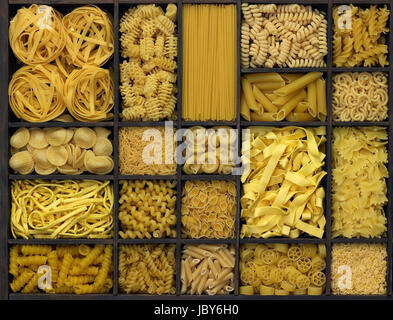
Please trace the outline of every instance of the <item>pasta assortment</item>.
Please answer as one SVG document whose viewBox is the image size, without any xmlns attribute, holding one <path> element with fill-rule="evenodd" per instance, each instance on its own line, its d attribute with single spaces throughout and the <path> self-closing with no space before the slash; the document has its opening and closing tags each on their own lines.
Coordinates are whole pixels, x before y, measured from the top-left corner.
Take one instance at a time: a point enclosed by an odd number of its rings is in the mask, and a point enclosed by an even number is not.
<svg viewBox="0 0 393 320">
<path fill-rule="evenodd" d="M 243 76 L 241 80 L 242 85 L 241 106 L 241 116 L 248 121 L 311 121 L 316 120 L 325 121 L 327 114 L 326 89 L 326 82 L 323 78 L 321 72 L 312 72 L 305 74 L 254 73 Z"/>
<path fill-rule="evenodd" d="M 390 11 L 386 6 L 380 7 L 373 5 L 365 9 L 352 5 L 344 9 L 346 10 L 341 10 L 339 5 L 333 8 L 334 31 L 333 42 L 333 62 L 336 67 L 348 67 L 361 66 L 368 67 L 379 66 L 383 67 L 389 64 L 387 55 L 388 51 L 387 38 L 385 35 L 389 31 L 388 22 Z"/>
<path fill-rule="evenodd" d="M 240 294 L 249 295 L 257 294 L 264 295 L 322 295 L 325 289 L 326 277 L 324 270 L 326 267 L 325 256 L 326 258 L 326 249 L 324 244 L 290 244 L 277 244 L 246 244 L 241 246 L 240 251 L 240 262 L 239 266 L 241 286 L 240 287 Z"/>
<path fill-rule="evenodd" d="M 354 73 L 341 73 L 333 76 L 332 106 L 333 120 L 338 121 L 382 121 L 386 119 L 388 115 L 388 79 L 387 74 L 379 72 L 372 73 L 362 72 L 360 73 L 356 72 Z"/>
<path fill-rule="evenodd" d="M 12 292 L 31 293 L 70 294 L 80 294 L 107 293 L 112 289 L 113 283 L 112 276 L 113 266 L 112 262 L 113 248 L 111 245 L 100 245 L 91 246 L 82 244 L 82 245 L 63 246 L 63 245 L 52 246 L 48 245 L 15 245 L 10 248 L 9 257 L 9 272 L 12 278 L 10 285 Z M 38 287 L 40 278 L 46 278 L 42 287 Z M 45 266 L 50 268 L 40 270 L 39 266 Z"/>
<path fill-rule="evenodd" d="M 200 245 L 185 245 L 182 254 L 180 279 L 182 284 L 181 289 L 181 294 L 199 295 L 206 294 L 210 295 L 223 294 L 231 294 L 234 289 L 234 278 L 235 254 L 233 246 L 224 245 L 202 244 Z"/>
<path fill-rule="evenodd" d="M 241 26 L 241 66 L 244 68 L 257 68 L 261 67 L 272 68 L 276 66 L 281 67 L 297 68 L 302 67 L 325 67 L 326 63 L 323 58 L 328 54 L 327 41 L 327 21 L 325 17 L 325 13 L 311 7 L 297 4 L 282 5 L 270 4 L 254 4 L 242 3 L 242 8 L 243 18 Z"/>
<path fill-rule="evenodd" d="M 388 203 L 386 179 L 389 175 L 386 166 L 388 159 L 386 147 L 388 137 L 386 129 L 382 127 L 346 127 L 344 128 L 334 128 L 333 134 L 332 157 L 333 155 L 332 176 L 332 236 L 337 237 L 341 236 L 349 238 L 357 237 L 374 238 L 383 236 L 387 230 L 387 219 L 383 207 Z"/>
<path fill-rule="evenodd" d="M 94 5 L 83 6 L 75 9 L 64 17 L 50 6 L 32 5 L 28 8 L 21 8 L 10 22 L 9 33 L 10 44 L 15 55 L 28 66 L 22 67 L 14 73 L 9 84 L 9 104 L 17 118 L 30 122 L 63 121 L 71 121 L 69 115 L 63 113 L 67 110 L 77 121 L 100 121 L 112 119 L 113 115 L 111 111 L 114 105 L 114 87 L 112 71 L 98 67 L 103 65 L 112 57 L 114 50 L 114 34 L 112 16 Z"/>
<path fill-rule="evenodd" d="M 34 170 L 37 174 L 44 175 L 52 174 L 58 172 L 64 174 L 71 174 L 75 175 L 83 173 L 85 170 L 91 173 L 98 174 L 107 174 L 113 170 L 114 164 L 112 156 L 113 148 L 112 142 L 107 138 L 111 133 L 108 129 L 100 127 L 92 129 L 86 127 L 76 128 L 49 127 L 44 129 L 38 128 L 20 128 L 10 137 L 11 153 L 11 157 L 9 163 L 10 167 L 16 172 L 22 174 L 31 174 Z"/>
<path fill-rule="evenodd" d="M 14 238 L 32 239 L 83 238 L 111 238 L 113 234 L 113 188 L 108 181 L 83 180 L 79 181 L 71 181 L 67 180 L 57 181 L 29 180 L 14 180 L 11 186 L 11 209 L 10 218 L 11 232 Z"/>
<path fill-rule="evenodd" d="M 176 165 L 174 157 L 176 145 L 173 132 L 169 133 L 165 131 L 165 128 L 161 127 L 151 128 L 153 127 L 129 127 L 129 128 L 119 128 L 119 169 L 121 174 L 148 175 L 152 175 L 156 174 L 163 175 L 172 175 L 176 173 Z"/>
<path fill-rule="evenodd" d="M 176 267 L 175 250 L 175 245 L 153 245 L 150 244 L 146 245 L 121 245 L 119 248 L 119 286 L 122 292 L 130 293 L 157 294 L 159 295 L 166 294 L 174 295 L 176 293 L 175 278 Z"/>
<path fill-rule="evenodd" d="M 120 21 L 120 29 L 121 35 L 120 40 L 122 57 L 126 59 L 120 66 L 120 91 L 122 98 L 122 109 L 121 117 L 123 121 L 159 121 L 165 119 L 174 119 L 176 115 L 176 100 L 177 38 L 176 32 L 177 6 L 173 3 L 167 5 L 166 12 L 159 6 L 153 5 L 140 5 L 130 8 L 123 16 Z"/>
<path fill-rule="evenodd" d="M 237 56 L 236 49 L 237 45 L 236 26 L 236 5 L 222 5 L 200 4 L 196 5 L 184 4 L 182 10 L 183 17 L 182 26 L 183 42 L 182 109 L 182 116 L 184 120 L 194 121 L 198 120 L 203 121 L 209 120 L 216 121 L 222 120 L 233 121 L 236 117 L 236 62 Z"/>
<path fill-rule="evenodd" d="M 381 295 L 386 294 L 387 285 L 386 281 L 387 265 L 387 249 L 385 244 L 359 244 L 361 243 L 347 244 L 341 243 L 332 245 L 331 276 L 332 279 L 331 283 L 332 293 L 336 295 Z"/>
<path fill-rule="evenodd" d="M 212 174 L 216 173 L 221 174 L 231 174 L 235 166 L 234 162 L 237 155 L 237 135 L 235 130 L 229 127 L 215 127 L 208 129 L 198 126 L 189 128 L 185 135 L 185 140 L 186 148 L 184 151 L 185 162 L 183 166 L 184 173 L 189 174 L 199 174 L 201 173 Z"/>
<path fill-rule="evenodd" d="M 120 237 L 124 239 L 163 238 L 167 237 L 176 238 L 176 182 L 162 180 L 158 181 L 139 180 L 135 181 L 124 180 L 120 182 L 119 217 L 121 230 L 119 233 Z"/>
<path fill-rule="evenodd" d="M 234 182 L 230 181 L 186 181 L 183 189 L 182 200 L 182 236 L 186 238 L 213 238 L 217 239 L 230 238 L 234 238 L 236 207 L 236 186 Z"/>
<path fill-rule="evenodd" d="M 242 210 L 241 218 L 243 222 L 240 235 L 242 237 L 268 238 L 278 236 L 297 238 L 303 233 L 319 238 L 323 237 L 326 222 L 323 205 L 325 194 L 324 188 L 320 186 L 322 180 L 326 173 L 323 169 L 325 156 L 324 151 L 326 128 L 322 127 L 309 128 L 293 127 L 274 128 L 266 127 L 251 127 L 248 135 L 244 138 L 242 152 L 242 160 L 246 167 L 241 179 L 243 186 L 243 195 L 240 201 Z"/>
</svg>

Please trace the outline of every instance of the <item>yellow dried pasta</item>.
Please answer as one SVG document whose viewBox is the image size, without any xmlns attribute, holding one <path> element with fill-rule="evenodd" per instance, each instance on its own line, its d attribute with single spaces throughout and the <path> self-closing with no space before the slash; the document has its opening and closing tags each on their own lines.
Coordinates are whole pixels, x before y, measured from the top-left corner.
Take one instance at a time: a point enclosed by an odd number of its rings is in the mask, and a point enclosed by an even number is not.
<svg viewBox="0 0 393 320">
<path fill-rule="evenodd" d="M 119 193 L 120 197 L 119 202 L 119 212 L 120 228 L 119 235 L 124 239 L 163 238 L 167 237 L 172 238 L 176 238 L 176 181 L 166 181 L 162 180 L 158 181 L 140 180 L 133 181 L 125 180 L 120 181 L 121 188 Z"/>
<path fill-rule="evenodd" d="M 243 140 L 242 159 L 245 170 L 241 178 L 243 185 L 243 195 L 241 199 L 242 215 L 241 237 L 249 237 L 266 238 L 280 236 L 296 238 L 303 232 L 318 238 L 322 238 L 326 222 L 323 205 L 325 194 L 324 189 L 320 186 L 322 178 L 327 174 L 323 169 L 325 156 L 324 151 L 326 128 L 322 127 L 311 128 L 291 127 L 278 128 L 264 127 L 252 127 Z"/>
<path fill-rule="evenodd" d="M 93 259 L 89 259 L 88 263 L 82 266 L 83 256 L 79 253 L 78 246 L 65 246 L 61 245 L 53 246 L 26 245 L 22 246 L 12 246 L 10 249 L 10 257 L 16 258 L 15 272 L 10 270 L 12 277 L 10 285 L 12 292 L 61 294 L 68 293 L 80 294 L 97 293 L 107 293 L 111 290 L 113 283 L 111 278 L 113 269 L 112 260 L 113 247 L 110 245 L 98 245 L 94 246 L 82 245 L 88 247 L 91 251 L 95 253 Z M 38 253 L 41 255 L 29 255 L 33 253 Z M 92 268 L 97 271 L 92 273 Z M 43 269 L 39 269 L 42 265 Z M 47 265 L 44 264 L 48 261 Z"/>
<path fill-rule="evenodd" d="M 211 238 L 215 239 L 230 238 L 234 237 L 236 208 L 236 186 L 235 182 L 229 181 L 188 181 L 184 184 L 182 199 L 182 236 L 188 238 Z"/>
<path fill-rule="evenodd" d="M 332 174 L 332 237 L 344 236 L 348 238 L 359 237 L 381 237 L 386 231 L 387 219 L 383 208 L 387 203 L 387 189 L 386 180 L 388 176 L 386 165 L 388 161 L 386 146 L 388 138 L 386 128 L 380 127 L 347 127 L 343 128 L 334 128 L 332 150 L 333 159 Z"/>
</svg>

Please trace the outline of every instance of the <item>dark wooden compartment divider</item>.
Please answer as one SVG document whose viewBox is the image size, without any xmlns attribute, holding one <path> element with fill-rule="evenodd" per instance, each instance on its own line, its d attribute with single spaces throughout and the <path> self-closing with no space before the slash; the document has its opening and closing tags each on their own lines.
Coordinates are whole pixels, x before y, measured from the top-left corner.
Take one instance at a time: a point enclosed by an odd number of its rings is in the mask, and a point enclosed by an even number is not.
<svg viewBox="0 0 393 320">
<path fill-rule="evenodd" d="M 347 123 L 333 122 L 331 109 L 332 93 L 332 77 L 334 73 L 349 71 L 382 71 L 389 74 L 389 97 L 393 97 L 393 19 L 390 17 L 389 48 L 389 67 L 379 68 L 335 68 L 332 64 L 332 10 L 334 5 L 352 3 L 358 5 L 387 4 L 392 10 L 393 0 L 340 0 L 251 0 L 247 1 L 237 0 L 96 0 L 89 1 L 79 0 L 7 0 L 0 0 L 0 62 L 3 68 L 0 77 L 0 92 L 3 110 L 0 119 L 0 146 L 3 151 L 0 160 L 3 171 L 0 177 L 1 192 L 0 197 L 0 300 L 15 299 L 129 299 L 137 300 L 170 299 L 252 300 L 297 299 L 313 300 L 318 299 L 392 299 L 392 205 L 391 207 L 393 169 L 391 165 L 393 154 L 393 100 L 389 99 L 389 120 L 381 122 L 351 122 Z M 298 239 L 277 238 L 267 239 L 240 239 L 240 208 L 241 186 L 240 176 L 201 175 L 195 176 L 184 175 L 179 164 L 177 168 L 177 174 L 170 176 L 141 176 L 119 175 L 118 130 L 123 127 L 152 126 L 163 126 L 166 122 L 120 122 L 119 115 L 121 99 L 119 93 L 119 63 L 121 59 L 119 52 L 119 21 L 123 12 L 132 5 L 149 3 L 163 5 L 170 3 L 176 3 L 178 7 L 178 20 L 177 24 L 178 36 L 178 87 L 177 120 L 172 124 L 176 129 L 185 128 L 195 125 L 211 126 L 218 125 L 228 125 L 239 131 L 252 125 L 281 127 L 291 125 L 308 127 L 325 126 L 327 130 L 326 165 L 327 176 L 322 183 L 326 190 L 325 205 L 325 212 L 327 223 L 323 240 L 303 236 Z M 8 44 L 8 30 L 9 20 L 20 6 L 34 4 L 45 4 L 53 6 L 61 11 L 88 3 L 102 6 L 111 12 L 114 18 L 115 38 L 115 53 L 108 66 L 113 67 L 115 79 L 115 104 L 113 121 L 92 123 L 73 123 L 67 124 L 58 122 L 36 123 L 21 122 L 14 117 L 8 106 L 8 82 L 13 72 L 19 67 Z M 182 5 L 190 3 L 229 3 L 237 5 L 237 33 L 238 41 L 237 52 L 238 56 L 237 71 L 237 120 L 229 122 L 219 122 L 183 121 L 181 115 L 182 89 Z M 370 125 L 385 126 L 389 133 L 388 153 L 389 165 L 388 194 L 389 201 L 386 210 L 388 225 L 387 237 L 380 239 L 357 239 L 331 238 L 331 222 L 332 148 L 331 144 L 333 127 L 342 126 L 368 126 Z M 27 240 L 11 239 L 9 228 L 10 199 L 9 195 L 10 181 L 17 179 L 91 179 L 110 180 L 114 187 L 114 239 L 97 240 L 75 239 L 42 240 L 36 239 Z M 274 3 L 278 4 L 289 3 L 310 4 L 320 8 L 327 13 L 328 25 L 328 54 L 326 58 L 327 66 L 323 68 L 306 68 L 240 69 L 240 27 L 242 2 L 255 3 Z M 17 294 L 10 293 L 8 270 L 8 247 L 15 244 L 113 244 L 113 261 L 114 267 L 112 292 L 108 294 L 81 295 Z M 42 176 L 33 174 L 25 176 L 12 174 L 8 165 L 9 134 L 21 127 L 34 127 L 52 126 L 90 126 L 104 126 L 112 129 L 114 148 L 114 170 L 111 174 L 102 176 L 85 174 L 79 176 L 65 175 Z M 239 247 L 245 243 L 324 243 L 327 249 L 326 290 L 323 296 L 247 296 L 239 295 Z M 328 115 L 325 122 L 253 122 L 243 121 L 240 116 L 240 78 L 243 73 L 272 72 L 299 72 L 322 71 L 326 79 Z M 169 179 L 177 181 L 177 237 L 173 239 L 119 239 L 118 233 L 119 229 L 118 215 L 119 183 L 120 179 Z M 237 204 L 235 230 L 235 238 L 220 240 L 197 240 L 181 238 L 181 190 L 185 181 L 198 179 L 230 180 L 236 181 L 237 191 Z M 331 260 L 331 248 L 333 243 L 386 243 L 388 255 L 387 292 L 382 296 L 331 296 L 330 270 Z M 157 295 L 122 294 L 118 286 L 118 245 L 129 244 L 144 244 L 146 243 L 163 243 L 176 245 L 176 295 Z M 180 266 L 182 245 L 191 243 L 222 243 L 234 245 L 236 250 L 235 279 L 235 294 L 221 296 L 200 296 L 180 295 Z M 239 154 L 241 143 L 241 133 L 239 133 Z"/>
</svg>

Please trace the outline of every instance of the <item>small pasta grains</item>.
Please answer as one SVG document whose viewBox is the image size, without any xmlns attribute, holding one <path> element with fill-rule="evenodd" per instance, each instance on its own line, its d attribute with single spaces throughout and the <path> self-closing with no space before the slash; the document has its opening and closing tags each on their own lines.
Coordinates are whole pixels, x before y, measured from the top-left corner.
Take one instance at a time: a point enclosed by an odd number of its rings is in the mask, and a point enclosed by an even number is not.
<svg viewBox="0 0 393 320">
<path fill-rule="evenodd" d="M 381 295 L 386 294 L 387 260 L 387 252 L 385 244 L 334 244 L 332 248 L 331 273 L 331 283 L 332 293 L 338 295 Z"/>
</svg>

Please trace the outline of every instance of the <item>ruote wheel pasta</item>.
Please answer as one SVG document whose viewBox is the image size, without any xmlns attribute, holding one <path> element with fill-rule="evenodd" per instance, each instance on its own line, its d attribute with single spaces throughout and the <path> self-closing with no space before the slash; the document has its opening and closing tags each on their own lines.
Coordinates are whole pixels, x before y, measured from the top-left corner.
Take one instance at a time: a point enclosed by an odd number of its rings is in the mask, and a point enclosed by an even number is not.
<svg viewBox="0 0 393 320">
<path fill-rule="evenodd" d="M 107 13 L 94 5 L 90 5 L 77 8 L 63 18 L 63 23 L 67 33 L 66 49 L 74 65 L 81 67 L 88 65 L 102 66 L 110 59 L 114 51 L 114 35 L 112 17 Z"/>
<path fill-rule="evenodd" d="M 64 112 L 65 108 L 63 97 L 63 93 L 64 83 L 63 78 L 59 70 L 56 66 L 49 64 L 44 65 L 30 66 L 24 66 L 15 72 L 9 84 L 8 92 L 9 96 L 9 104 L 14 113 L 19 118 L 31 122 L 43 122 L 52 120 L 59 116 Z"/>
<path fill-rule="evenodd" d="M 64 89 L 66 106 L 71 115 L 76 119 L 80 121 L 98 121 L 107 120 L 113 117 L 113 114 L 109 113 L 112 109 L 114 105 L 114 99 L 113 95 L 114 91 L 113 77 L 109 70 L 92 66 L 86 66 L 81 69 L 76 69 L 71 73 L 66 82 Z"/>
<path fill-rule="evenodd" d="M 28 8 L 22 7 L 10 22 L 9 33 L 9 43 L 16 57 L 24 63 L 30 65 L 42 64 L 49 63 L 56 59 L 60 55 L 64 48 L 66 41 L 66 34 L 62 22 L 62 15 L 50 6 L 33 4 Z"/>
</svg>

